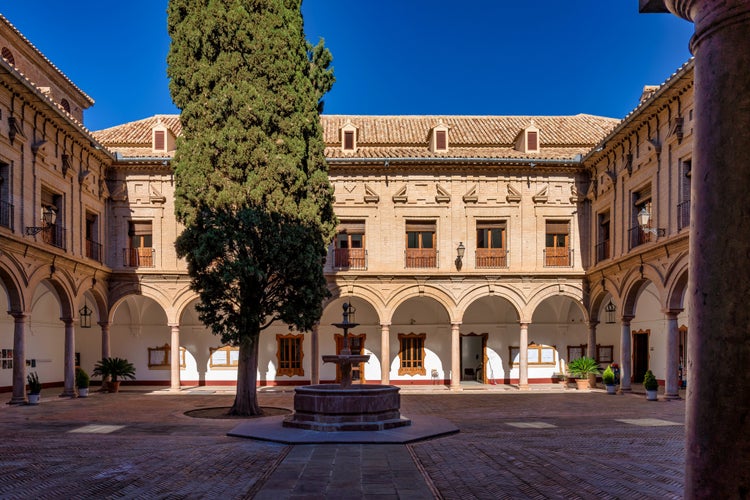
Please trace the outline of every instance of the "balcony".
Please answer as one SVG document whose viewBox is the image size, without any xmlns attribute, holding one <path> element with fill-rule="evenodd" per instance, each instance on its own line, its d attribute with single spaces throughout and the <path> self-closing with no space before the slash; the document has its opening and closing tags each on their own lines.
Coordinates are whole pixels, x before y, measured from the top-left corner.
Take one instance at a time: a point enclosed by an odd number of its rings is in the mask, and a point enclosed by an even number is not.
<svg viewBox="0 0 750 500">
<path fill-rule="evenodd" d="M 650 232 L 646 231 L 639 225 L 635 225 L 628 230 L 629 250 L 634 248 L 645 243 L 652 241 L 652 235 Z"/>
<path fill-rule="evenodd" d="M 4 201 L 0 201 L 0 226 L 8 228 L 12 230 L 13 228 L 13 205 L 9 203 Z"/>
<path fill-rule="evenodd" d="M 690 223 L 690 199 L 682 202 L 677 205 L 678 230 L 689 227 Z"/>
<path fill-rule="evenodd" d="M 420 249 L 408 248 L 405 252 L 405 268 L 437 268 L 437 249 Z"/>
<path fill-rule="evenodd" d="M 367 270 L 367 253 L 366 249 L 360 248 L 336 248 L 334 251 L 334 268 L 341 270 Z"/>
<path fill-rule="evenodd" d="M 565 247 L 548 247 L 544 249 L 544 267 L 572 267 L 572 249 Z"/>
<path fill-rule="evenodd" d="M 596 262 L 600 262 L 604 260 L 609 259 L 611 256 L 610 244 L 610 240 L 604 240 L 596 245 Z"/>
<path fill-rule="evenodd" d="M 65 236 L 66 231 L 65 228 L 57 224 L 52 224 L 45 227 L 41 232 L 43 241 L 48 244 L 64 250 L 66 249 Z"/>
<path fill-rule="evenodd" d="M 126 267 L 154 267 L 154 255 L 155 251 L 153 248 L 141 247 L 136 248 L 127 248 L 123 249 L 124 260 L 123 265 Z"/>
<path fill-rule="evenodd" d="M 508 253 L 505 249 L 485 248 L 476 248 L 475 267 L 478 268 L 508 268 Z"/>
<path fill-rule="evenodd" d="M 86 257 L 90 258 L 98 262 L 102 263 L 102 245 L 96 242 L 86 238 L 85 243 L 85 253 Z"/>
</svg>

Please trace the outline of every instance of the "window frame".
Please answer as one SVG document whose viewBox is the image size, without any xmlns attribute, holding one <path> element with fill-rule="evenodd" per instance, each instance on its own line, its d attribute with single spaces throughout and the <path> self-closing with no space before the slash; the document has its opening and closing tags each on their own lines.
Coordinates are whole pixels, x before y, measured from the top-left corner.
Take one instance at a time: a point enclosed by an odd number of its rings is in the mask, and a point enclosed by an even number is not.
<svg viewBox="0 0 750 500">
<path fill-rule="evenodd" d="M 290 333 L 286 334 L 276 334 L 276 356 L 277 360 L 276 373 L 277 376 L 304 376 L 304 370 L 303 363 L 304 353 L 303 349 L 304 341 L 304 334 L 297 334 Z M 283 359 L 286 355 L 287 359 Z"/>
<path fill-rule="evenodd" d="M 398 355 L 399 359 L 399 364 L 398 375 L 426 375 L 425 357 L 426 333 L 410 333 L 408 334 L 398 333 L 399 349 Z M 409 355 L 408 360 L 405 356 L 405 352 Z"/>
</svg>

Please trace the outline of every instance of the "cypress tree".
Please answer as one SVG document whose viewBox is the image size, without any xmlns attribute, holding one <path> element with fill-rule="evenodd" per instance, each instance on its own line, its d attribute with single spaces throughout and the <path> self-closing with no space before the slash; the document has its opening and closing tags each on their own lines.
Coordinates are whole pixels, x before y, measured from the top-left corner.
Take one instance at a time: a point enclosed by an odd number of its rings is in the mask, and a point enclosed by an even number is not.
<svg viewBox="0 0 750 500">
<path fill-rule="evenodd" d="M 192 286 L 202 299 L 197 308 L 201 320 L 226 343 L 240 347 L 236 398 L 230 413 L 240 415 L 260 415 L 256 392 L 259 333 L 278 320 L 300 331 L 309 330 L 322 315 L 322 301 L 329 295 L 322 266 L 335 226 L 332 190 L 328 180 L 319 114 L 323 96 L 333 84 L 330 53 L 321 42 L 313 48 L 304 38 L 301 0 L 169 0 L 168 28 L 172 41 L 168 58 L 171 97 L 181 112 L 182 132 L 173 161 L 176 216 L 186 226 L 176 243 L 178 255 L 186 258 Z"/>
</svg>

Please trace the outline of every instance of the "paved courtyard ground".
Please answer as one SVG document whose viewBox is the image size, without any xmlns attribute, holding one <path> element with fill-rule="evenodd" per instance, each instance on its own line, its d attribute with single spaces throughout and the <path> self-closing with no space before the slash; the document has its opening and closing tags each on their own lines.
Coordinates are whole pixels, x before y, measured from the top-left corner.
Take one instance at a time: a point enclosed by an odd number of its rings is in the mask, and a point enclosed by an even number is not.
<svg viewBox="0 0 750 500">
<path fill-rule="evenodd" d="M 45 389 L 40 406 L 0 405 L 0 499 L 153 498 L 161 499 L 238 498 L 278 499 L 288 498 L 603 499 L 683 498 L 685 400 L 647 402 L 643 393 L 609 396 L 603 391 L 558 390 L 523 392 L 513 390 L 420 391 L 402 390 L 402 415 L 436 415 L 454 422 L 461 430 L 458 434 L 408 445 L 287 445 L 226 436 L 238 420 L 193 418 L 185 415 L 188 410 L 232 405 L 233 392 L 218 388 L 186 389 L 176 394 L 160 388 L 125 387 L 120 394 L 94 393 L 90 398 L 58 398 L 60 389 Z M 293 391 L 260 392 L 261 406 L 292 409 Z M 10 394 L 3 393 L 0 400 L 10 401 Z"/>
</svg>

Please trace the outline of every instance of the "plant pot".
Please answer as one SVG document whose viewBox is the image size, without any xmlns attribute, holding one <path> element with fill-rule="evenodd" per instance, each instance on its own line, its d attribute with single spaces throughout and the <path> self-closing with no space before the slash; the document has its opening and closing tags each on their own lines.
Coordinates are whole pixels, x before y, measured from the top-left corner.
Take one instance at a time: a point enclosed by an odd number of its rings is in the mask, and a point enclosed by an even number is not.
<svg viewBox="0 0 750 500">
<path fill-rule="evenodd" d="M 89 387 L 82 387 L 78 388 L 78 397 L 79 397 L 83 398 L 88 397 L 89 391 Z"/>
<path fill-rule="evenodd" d="M 612 384 L 613 385 L 606 385 L 607 393 L 607 394 L 614 395 L 616 394 L 616 385 Z"/>
<path fill-rule="evenodd" d="M 658 400 L 657 393 L 658 395 L 658 390 L 646 390 L 646 399 L 649 401 L 656 401 Z"/>
<path fill-rule="evenodd" d="M 121 383 L 118 379 L 118 381 L 108 381 L 107 384 L 107 390 L 108 392 L 117 393 L 119 392 L 120 384 Z"/>
<path fill-rule="evenodd" d="M 584 379 L 575 379 L 576 385 L 578 390 L 588 390 L 590 389 L 590 385 L 589 380 L 588 378 Z"/>
<path fill-rule="evenodd" d="M 28 394 L 28 403 L 31 405 L 35 405 L 39 404 L 41 395 L 39 394 Z"/>
</svg>

